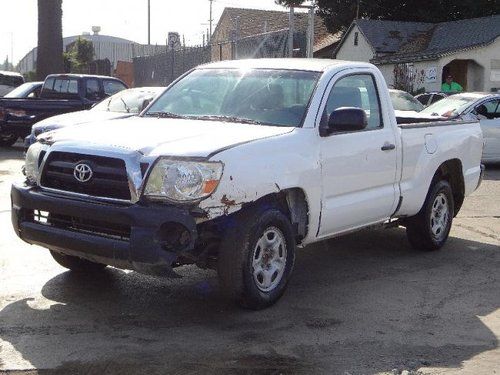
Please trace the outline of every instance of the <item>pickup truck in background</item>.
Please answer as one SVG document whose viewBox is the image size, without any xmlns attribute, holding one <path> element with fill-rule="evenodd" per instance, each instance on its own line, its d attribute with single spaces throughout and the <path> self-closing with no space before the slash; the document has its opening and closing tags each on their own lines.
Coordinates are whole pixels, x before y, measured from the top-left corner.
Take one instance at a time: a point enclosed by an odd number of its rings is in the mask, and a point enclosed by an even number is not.
<svg viewBox="0 0 500 375">
<path fill-rule="evenodd" d="M 102 76 L 66 74 L 47 75 L 38 98 L 0 98 L 0 146 L 12 146 L 19 137 L 24 138 L 31 132 L 31 127 L 34 123 L 51 116 L 91 108 L 95 103 L 128 87 L 120 80 L 115 78 Z"/>
<path fill-rule="evenodd" d="M 27 180 L 12 186 L 12 221 L 16 234 L 26 242 L 48 248 L 56 261 L 64 267 L 79 272 L 99 271 L 107 265 L 160 276 L 175 276 L 175 267 L 190 264 L 217 270 L 222 288 L 244 307 L 257 309 L 269 306 L 282 296 L 294 269 L 296 248 L 374 225 L 404 226 L 410 243 L 415 249 L 431 251 L 441 248 L 446 242 L 453 220 L 465 198 L 479 186 L 483 169 L 480 163 L 483 139 L 478 121 L 440 121 L 398 124 L 384 78 L 376 67 L 366 63 L 319 59 L 260 59 L 219 62 L 198 67 L 178 79 L 138 117 L 66 128 L 43 134 L 28 150 L 24 169 Z"/>
<path fill-rule="evenodd" d="M 90 122 L 124 118 L 137 115 L 145 109 L 158 94 L 165 90 L 165 87 L 140 87 L 123 90 L 103 100 L 99 103 L 88 110 L 77 111 L 54 116 L 48 118 L 40 121 L 33 125 L 30 133 L 25 139 L 24 144 L 26 148 L 36 141 L 36 137 L 43 133 L 68 126 L 82 125 Z"/>
</svg>

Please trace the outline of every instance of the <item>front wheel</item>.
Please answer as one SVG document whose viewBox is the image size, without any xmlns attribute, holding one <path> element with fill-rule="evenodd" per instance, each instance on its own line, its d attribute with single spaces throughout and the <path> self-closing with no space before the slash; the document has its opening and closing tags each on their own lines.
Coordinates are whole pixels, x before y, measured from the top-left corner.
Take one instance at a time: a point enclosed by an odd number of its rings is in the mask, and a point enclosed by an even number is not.
<svg viewBox="0 0 500 375">
<path fill-rule="evenodd" d="M 416 216 L 408 219 L 406 227 L 407 236 L 410 243 L 414 249 L 430 251 L 439 249 L 443 246 L 447 239 L 450 231 L 454 214 L 454 202 L 451 187 L 447 181 L 441 180 L 432 186 L 420 211 Z"/>
<path fill-rule="evenodd" d="M 241 306 L 252 309 L 261 309 L 269 306 L 276 302 L 283 294 L 293 269 L 295 258 L 295 244 L 293 230 L 289 220 L 280 210 L 272 208 L 266 210 L 255 208 L 237 214 L 234 228 L 228 228 L 219 249 L 218 264 L 219 279 L 223 290 L 229 293 Z"/>
</svg>

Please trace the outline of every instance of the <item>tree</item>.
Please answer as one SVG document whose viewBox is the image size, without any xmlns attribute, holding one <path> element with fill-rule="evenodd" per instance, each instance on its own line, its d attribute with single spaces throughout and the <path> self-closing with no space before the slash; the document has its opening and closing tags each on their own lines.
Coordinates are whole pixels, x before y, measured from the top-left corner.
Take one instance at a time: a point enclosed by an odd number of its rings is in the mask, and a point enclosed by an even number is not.
<svg viewBox="0 0 500 375">
<path fill-rule="evenodd" d="M 328 29 L 332 32 L 345 31 L 356 17 L 357 9 L 359 1 L 359 18 L 406 21 L 429 22 L 442 22 L 500 14 L 500 0 L 443 0 L 439 1 L 431 0 L 317 0 L 318 14 L 323 18 Z M 302 4 L 304 0 L 274 0 L 279 4 L 288 6 Z"/>
<path fill-rule="evenodd" d="M 37 62 L 37 78 L 43 81 L 48 74 L 64 72 L 63 57 L 62 22 L 62 0 L 38 0 L 38 39 Z"/>
<path fill-rule="evenodd" d="M 75 72 L 81 73 L 85 73 L 88 69 L 89 64 L 93 61 L 94 57 L 94 50 L 93 43 L 85 39 L 79 37 L 74 43 L 71 47 L 69 51 L 64 54 L 65 65 L 67 70 L 69 64 L 70 71 Z"/>
</svg>

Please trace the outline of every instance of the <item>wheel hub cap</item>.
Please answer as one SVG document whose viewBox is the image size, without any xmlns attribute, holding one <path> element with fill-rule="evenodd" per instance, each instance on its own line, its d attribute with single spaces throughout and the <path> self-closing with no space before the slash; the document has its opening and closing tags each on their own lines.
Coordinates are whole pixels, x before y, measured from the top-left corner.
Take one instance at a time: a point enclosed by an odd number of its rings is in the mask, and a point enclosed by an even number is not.
<svg viewBox="0 0 500 375">
<path fill-rule="evenodd" d="M 436 197 L 433 203 L 431 213 L 430 222 L 431 230 L 433 235 L 437 240 L 441 240 L 446 234 L 446 231 L 450 217 L 447 196 L 443 193 L 439 193 Z"/>
<path fill-rule="evenodd" d="M 253 265 L 253 275 L 254 281 L 259 289 L 264 292 L 269 292 L 278 286 L 283 276 L 286 265 L 286 256 L 287 254 L 285 238 L 281 230 L 275 227 L 269 227 L 264 232 L 257 242 L 254 250 L 252 259 Z"/>
</svg>

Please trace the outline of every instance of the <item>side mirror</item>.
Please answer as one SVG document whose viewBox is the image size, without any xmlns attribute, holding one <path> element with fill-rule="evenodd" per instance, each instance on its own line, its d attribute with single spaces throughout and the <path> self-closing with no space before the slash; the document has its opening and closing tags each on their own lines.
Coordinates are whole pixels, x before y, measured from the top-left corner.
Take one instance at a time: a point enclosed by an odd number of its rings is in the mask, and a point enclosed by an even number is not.
<svg viewBox="0 0 500 375">
<path fill-rule="evenodd" d="M 355 107 L 342 107 L 333 111 L 329 116 L 327 125 L 320 128 L 320 136 L 327 136 L 335 132 L 346 132 L 357 131 L 365 129 L 368 123 L 367 117 L 365 112 L 363 109 Z"/>
</svg>

